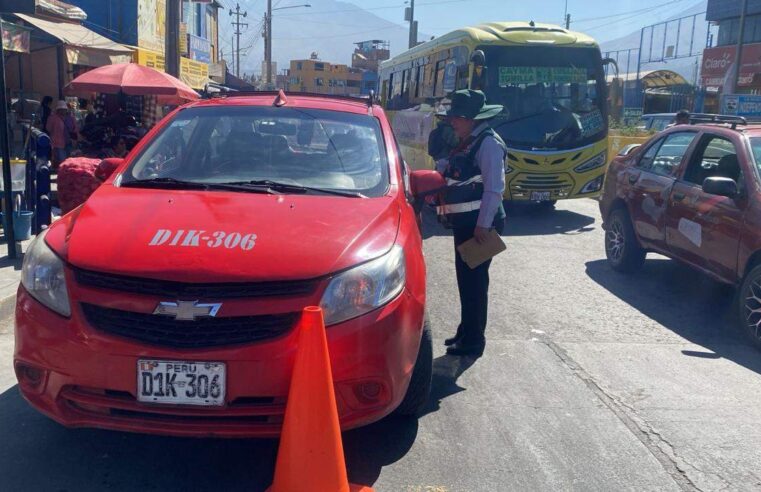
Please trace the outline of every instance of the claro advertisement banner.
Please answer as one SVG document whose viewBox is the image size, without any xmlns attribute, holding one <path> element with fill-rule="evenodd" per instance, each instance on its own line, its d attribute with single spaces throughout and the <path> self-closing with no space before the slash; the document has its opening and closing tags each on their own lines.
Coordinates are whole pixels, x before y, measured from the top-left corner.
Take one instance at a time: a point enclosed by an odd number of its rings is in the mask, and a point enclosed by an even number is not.
<svg viewBox="0 0 761 492">
<path fill-rule="evenodd" d="M 737 50 L 736 46 L 721 46 L 704 50 L 701 74 L 702 82 L 705 87 L 722 87 L 729 83 L 729 80 L 733 73 L 733 66 L 735 62 Z M 739 86 L 749 86 L 753 85 L 755 74 L 761 73 L 761 44 L 748 44 L 743 47 L 742 61 L 738 83 Z"/>
</svg>

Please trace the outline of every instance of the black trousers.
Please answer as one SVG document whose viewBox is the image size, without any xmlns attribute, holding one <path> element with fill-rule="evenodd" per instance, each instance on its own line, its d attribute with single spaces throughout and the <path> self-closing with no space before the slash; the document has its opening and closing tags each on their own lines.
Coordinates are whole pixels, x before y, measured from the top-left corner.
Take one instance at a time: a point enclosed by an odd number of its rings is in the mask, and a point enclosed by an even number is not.
<svg viewBox="0 0 761 492">
<path fill-rule="evenodd" d="M 457 281 L 461 307 L 461 319 L 458 334 L 462 334 L 462 343 L 468 345 L 485 344 L 485 333 L 487 322 L 489 275 L 490 259 L 472 270 L 464 261 L 455 247 L 459 245 L 473 237 L 474 229 L 470 228 L 454 228 L 455 261 Z M 504 225 L 504 219 L 495 219 L 493 226 L 501 235 Z"/>
</svg>

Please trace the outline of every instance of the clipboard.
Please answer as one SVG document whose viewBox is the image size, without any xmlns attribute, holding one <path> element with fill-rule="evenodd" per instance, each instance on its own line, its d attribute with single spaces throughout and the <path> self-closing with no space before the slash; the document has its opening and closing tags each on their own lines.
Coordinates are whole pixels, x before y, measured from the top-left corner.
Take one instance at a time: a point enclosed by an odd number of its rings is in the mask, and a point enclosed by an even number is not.
<svg viewBox="0 0 761 492">
<path fill-rule="evenodd" d="M 487 240 L 483 243 L 478 243 L 474 237 L 456 247 L 465 263 L 472 269 L 473 269 L 502 252 L 506 250 L 506 246 L 498 233 L 494 229 L 490 229 Z"/>
</svg>

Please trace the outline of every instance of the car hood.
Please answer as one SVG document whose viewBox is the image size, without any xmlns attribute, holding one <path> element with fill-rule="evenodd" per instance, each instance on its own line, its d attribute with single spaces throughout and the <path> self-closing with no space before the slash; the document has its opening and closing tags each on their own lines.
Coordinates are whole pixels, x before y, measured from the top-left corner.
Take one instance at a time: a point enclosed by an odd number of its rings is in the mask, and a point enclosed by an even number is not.
<svg viewBox="0 0 761 492">
<path fill-rule="evenodd" d="M 352 198 L 321 195 L 270 195 L 249 193 L 116 188 L 108 184 L 98 189 L 82 207 L 52 226 L 46 237 L 48 244 L 71 265 L 84 269 L 126 275 L 189 282 L 222 282 L 305 279 L 318 277 L 347 268 L 386 253 L 394 243 L 399 225 L 400 210 L 393 197 L 367 198 Z"/>
</svg>

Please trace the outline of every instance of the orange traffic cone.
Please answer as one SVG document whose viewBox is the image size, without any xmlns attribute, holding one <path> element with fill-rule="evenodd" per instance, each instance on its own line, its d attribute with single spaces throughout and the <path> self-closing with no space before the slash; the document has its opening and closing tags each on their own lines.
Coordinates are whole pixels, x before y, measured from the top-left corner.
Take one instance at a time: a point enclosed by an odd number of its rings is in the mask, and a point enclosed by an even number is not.
<svg viewBox="0 0 761 492">
<path fill-rule="evenodd" d="M 346 469 L 322 310 L 318 307 L 305 307 L 299 327 L 298 348 L 291 381 L 273 482 L 267 492 L 372 492 L 373 488 L 349 484 Z"/>
</svg>

